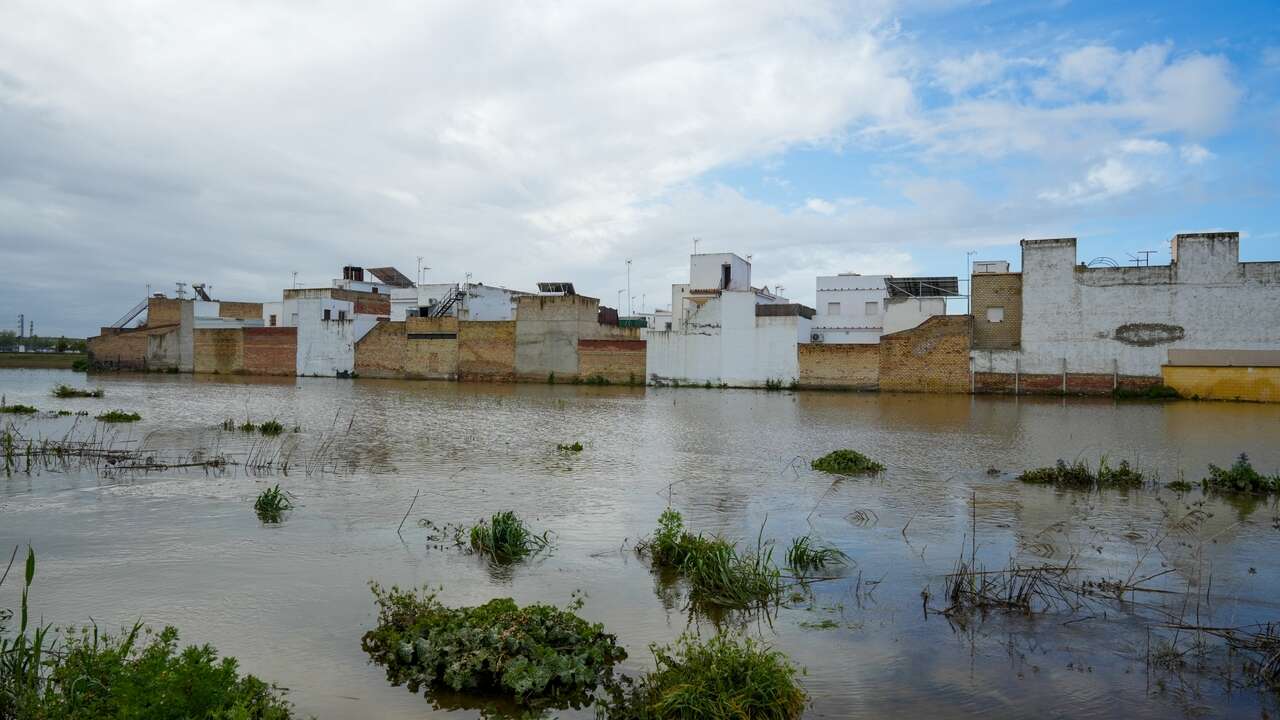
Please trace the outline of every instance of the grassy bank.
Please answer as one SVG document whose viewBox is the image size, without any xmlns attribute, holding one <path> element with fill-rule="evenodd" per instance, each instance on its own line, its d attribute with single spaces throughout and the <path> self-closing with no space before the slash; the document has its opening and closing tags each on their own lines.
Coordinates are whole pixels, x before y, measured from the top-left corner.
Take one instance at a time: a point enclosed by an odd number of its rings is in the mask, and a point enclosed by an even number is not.
<svg viewBox="0 0 1280 720">
<path fill-rule="evenodd" d="M 30 353 L 0 352 L 0 368 L 29 368 L 52 369 L 71 369 L 74 362 L 78 360 L 87 361 L 86 355 L 81 353 Z"/>
</svg>

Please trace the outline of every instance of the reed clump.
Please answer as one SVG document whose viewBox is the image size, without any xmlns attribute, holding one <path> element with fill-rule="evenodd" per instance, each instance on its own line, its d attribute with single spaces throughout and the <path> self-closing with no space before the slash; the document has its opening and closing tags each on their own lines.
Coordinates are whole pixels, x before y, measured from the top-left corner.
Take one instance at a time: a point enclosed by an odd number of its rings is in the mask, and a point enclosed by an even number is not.
<svg viewBox="0 0 1280 720">
<path fill-rule="evenodd" d="M 557 450 L 563 452 L 583 452 L 584 447 L 580 441 L 574 441 L 573 443 L 565 444 L 557 444 Z"/>
<path fill-rule="evenodd" d="M 272 419 L 272 420 L 267 421 L 258 426 L 258 430 L 262 435 L 272 437 L 277 436 L 283 433 L 285 429 L 283 425 L 276 420 Z"/>
<path fill-rule="evenodd" d="M 0 405 L 0 413 L 28 415 L 38 413 L 37 408 L 29 405 L 19 404 L 14 405 Z"/>
<path fill-rule="evenodd" d="M 805 535 L 793 539 L 791 544 L 786 553 L 786 565 L 797 575 L 803 575 L 810 572 L 825 570 L 835 567 L 848 565 L 850 559 L 848 555 L 839 549 L 829 545 L 824 545 L 810 535 Z"/>
<path fill-rule="evenodd" d="M 136 422 L 141 420 L 141 414 L 119 410 L 112 410 L 98 415 L 96 419 L 101 422 L 108 423 L 127 423 Z"/>
<path fill-rule="evenodd" d="M 780 601 L 784 588 L 781 572 L 772 560 L 773 545 L 762 540 L 763 527 L 754 550 L 740 550 L 735 542 L 719 537 L 710 537 L 685 531 L 680 513 L 668 507 L 659 517 L 657 529 L 651 537 L 637 544 L 637 552 L 648 556 L 655 569 L 675 571 L 688 582 L 691 602 L 706 607 L 740 609 L 763 607 Z"/>
<path fill-rule="evenodd" d="M 550 544 L 549 533 L 536 534 L 512 511 L 505 511 L 494 514 L 487 520 L 481 520 L 468 531 L 469 542 L 473 551 L 486 556 L 496 563 L 508 563 L 517 561 L 544 548 Z"/>
<path fill-rule="evenodd" d="M 586 703 L 599 685 L 611 679 L 613 666 L 627 655 L 601 624 L 590 623 L 575 613 L 582 605 L 580 598 L 564 610 L 543 603 L 521 607 L 509 598 L 494 599 L 480 606 L 451 608 L 440 603 L 435 592 L 383 588 L 375 583 L 371 586 L 378 609 L 377 626 L 362 637 L 361 646 L 374 663 L 383 666 L 392 685 L 405 685 L 413 692 L 442 688 L 479 695 L 505 697 L 532 708 L 578 707 Z"/>
<path fill-rule="evenodd" d="M 259 494 L 254 505 L 255 512 L 263 523 L 278 523 L 282 521 L 285 512 L 293 509 L 293 505 L 287 494 L 283 492 L 278 484 Z"/>
<path fill-rule="evenodd" d="M 1280 492 L 1280 474 L 1267 476 L 1254 469 L 1246 453 L 1241 453 L 1230 467 L 1225 469 L 1212 464 L 1209 465 L 1209 475 L 1201 480 L 1202 487 L 1207 491 L 1233 493 L 1266 494 Z"/>
<path fill-rule="evenodd" d="M 1044 484 L 1071 489 L 1088 490 L 1096 488 L 1130 488 L 1143 486 L 1146 481 L 1143 473 L 1131 467 L 1127 460 L 1122 460 L 1117 467 L 1111 467 L 1105 456 L 1100 459 L 1096 470 L 1081 459 L 1069 464 L 1060 458 L 1054 466 L 1026 470 L 1017 477 L 1019 481 L 1030 484 Z"/>
<path fill-rule="evenodd" d="M 604 704 L 601 715 L 615 720 L 661 720 L 683 718 L 762 720 L 794 720 L 803 714 L 807 696 L 797 677 L 801 672 L 784 654 L 750 638 L 723 634 L 704 641 L 685 633 L 671 646 L 650 645 L 656 668 L 627 687 L 618 686 Z"/>
<path fill-rule="evenodd" d="M 60 384 L 53 389 L 52 395 L 57 398 L 101 398 L 105 396 L 105 391 L 102 389 L 85 389 L 75 388 L 65 384 Z"/>
<path fill-rule="evenodd" d="M 811 467 L 816 470 L 837 474 L 850 475 L 863 475 L 880 473 L 885 469 L 884 465 L 875 461 L 859 452 L 849 449 L 841 449 L 829 453 L 811 462 Z"/>
</svg>

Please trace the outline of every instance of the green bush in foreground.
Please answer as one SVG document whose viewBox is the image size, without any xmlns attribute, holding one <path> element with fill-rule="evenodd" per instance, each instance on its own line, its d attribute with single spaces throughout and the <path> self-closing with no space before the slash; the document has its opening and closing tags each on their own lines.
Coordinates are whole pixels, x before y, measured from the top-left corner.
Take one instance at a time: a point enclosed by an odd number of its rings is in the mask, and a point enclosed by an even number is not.
<svg viewBox="0 0 1280 720">
<path fill-rule="evenodd" d="M 837 474 L 854 475 L 875 474 L 883 471 L 885 467 L 881 464 L 856 451 L 849 449 L 840 449 L 832 452 L 818 459 L 811 462 L 811 467 L 816 470 Z"/>
<path fill-rule="evenodd" d="M 218 658 L 215 649 L 209 645 L 178 648 L 178 630 L 168 626 L 157 634 L 139 624 L 117 635 L 101 634 L 96 627 L 67 632 L 59 639 L 50 626 L 38 626 L 29 634 L 28 592 L 35 575 L 35 553 L 29 549 L 21 605 L 21 622 L 15 637 L 0 637 L 0 718 L 29 718 L 43 720 L 87 720 L 100 718 L 176 720 L 194 718 L 213 720 L 286 720 L 293 717 L 291 705 L 285 700 L 283 691 L 250 675 L 240 676 L 235 658 Z"/>
<path fill-rule="evenodd" d="M 1230 468 L 1224 469 L 1212 464 L 1209 465 L 1209 476 L 1201 480 L 1203 489 L 1221 492 L 1250 493 L 1260 494 L 1280 492 L 1280 475 L 1266 476 L 1256 471 L 1252 466 L 1247 454 L 1241 453 Z"/>
<path fill-rule="evenodd" d="M 719 635 L 703 643 L 686 634 L 669 647 L 650 646 L 657 667 L 625 690 L 617 689 L 611 699 L 598 708 L 598 715 L 613 720 L 660 720 L 694 718 L 721 720 L 792 720 L 801 716 L 808 697 L 797 681 L 798 670 L 782 653 L 750 639 Z"/>
<path fill-rule="evenodd" d="M 141 420 L 140 414 L 117 410 L 114 410 L 97 415 L 96 420 L 107 423 L 123 423 L 136 422 Z"/>
<path fill-rule="evenodd" d="M 509 598 L 495 599 L 476 607 L 448 608 L 438 601 L 435 593 L 408 591 L 393 587 L 388 590 L 374 583 L 372 589 L 378 608 L 377 627 L 363 635 L 362 646 L 373 662 L 383 666 L 392 685 L 406 685 L 412 692 L 439 687 L 476 694 L 508 698 L 532 707 L 579 707 L 588 702 L 598 685 L 611 679 L 613 665 L 627 657 L 613 635 L 573 613 L 581 603 L 566 611 L 542 603 L 519 607 Z"/>
</svg>

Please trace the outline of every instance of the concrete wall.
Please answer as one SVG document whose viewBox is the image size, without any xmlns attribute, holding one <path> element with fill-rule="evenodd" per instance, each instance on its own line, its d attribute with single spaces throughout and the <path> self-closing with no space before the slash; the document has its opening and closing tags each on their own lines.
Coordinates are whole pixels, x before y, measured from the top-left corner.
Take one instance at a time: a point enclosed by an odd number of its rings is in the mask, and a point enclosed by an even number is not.
<svg viewBox="0 0 1280 720">
<path fill-rule="evenodd" d="M 571 380 L 577 377 L 579 368 L 578 341 L 582 339 L 638 339 L 638 330 L 602 325 L 598 322 L 599 303 L 597 299 L 579 295 L 556 296 L 524 296 L 519 298 L 516 325 L 515 370 L 518 379 L 539 381 L 547 379 L 553 372 L 557 380 Z"/>
<path fill-rule="evenodd" d="M 882 391 L 914 392 L 970 392 L 969 316 L 936 316 L 930 318 L 918 327 L 882 336 L 879 348 L 879 386 Z"/>
<path fill-rule="evenodd" d="M 230 373 L 243 372 L 244 364 L 243 328 L 217 329 L 198 329 L 194 329 L 194 373 Z"/>
<path fill-rule="evenodd" d="M 292 376 L 296 374 L 297 328 L 285 327 L 247 327 L 242 329 L 243 337 L 243 352 L 242 370 L 246 373 L 251 374 Z"/>
<path fill-rule="evenodd" d="M 737 291 L 745 291 L 751 289 L 751 263 L 733 253 L 691 254 L 690 261 L 690 287 L 695 290 L 722 289 Z M 723 265 L 730 265 L 730 282 L 728 287 L 721 287 Z"/>
<path fill-rule="evenodd" d="M 1167 266 L 1086 268 L 1077 264 L 1075 239 L 1023 241 L 1023 291 L 1020 365 L 1024 374 L 1049 374 L 1065 372 L 1159 377 L 1169 349 L 1275 349 L 1280 347 L 1280 263 L 1238 263 L 1238 237 L 1234 232 L 1176 236 L 1174 242 L 1176 261 Z M 991 366 L 978 369 L 991 372 L 1011 372 L 1012 368 Z"/>
<path fill-rule="evenodd" d="M 289 319 L 284 315 L 284 306 L 283 302 L 267 302 L 262 304 L 262 315 L 261 317 L 264 327 L 290 327 Z M 272 320 L 274 315 L 274 323 Z"/>
<path fill-rule="evenodd" d="M 1185 397 L 1197 397 L 1203 399 L 1230 400 L 1264 402 L 1280 402 L 1280 367 L 1242 367 L 1180 366 L 1167 365 L 1162 368 L 1162 383 L 1172 387 Z"/>
<path fill-rule="evenodd" d="M 974 273 L 971 279 L 971 313 L 973 317 L 973 348 L 978 349 L 1017 349 L 1020 343 L 1022 322 L 1022 277 L 1020 273 Z M 997 322 L 990 320 L 992 308 L 999 308 L 1003 318 Z"/>
<path fill-rule="evenodd" d="M 797 315 L 757 316 L 755 292 L 725 292 L 701 305 L 683 324 L 670 330 L 646 333 L 647 347 L 646 364 L 650 379 L 655 383 L 678 382 L 682 384 L 727 384 L 732 386 L 759 387 L 772 380 L 788 383 L 799 380 L 797 345 L 802 337 L 807 339 L 811 329 L 810 319 Z"/>
<path fill-rule="evenodd" d="M 458 374 L 460 379 L 479 381 L 511 381 L 516 379 L 515 361 L 516 355 L 516 321 L 464 321 L 458 323 Z"/>
<path fill-rule="evenodd" d="M 612 383 L 642 384 L 646 383 L 646 342 L 642 340 L 618 339 L 579 339 L 578 349 L 580 362 L 578 374 L 581 379 L 586 380 L 601 377 Z"/>
<path fill-rule="evenodd" d="M 176 370 L 180 368 L 181 353 L 180 348 L 180 328 L 175 325 L 159 331 L 154 331 L 147 334 L 146 367 L 150 369 Z"/>
<path fill-rule="evenodd" d="M 878 344 L 826 344 L 803 343 L 798 345 L 799 385 L 804 388 L 829 389 L 874 390 L 879 386 L 880 349 Z"/>
<path fill-rule="evenodd" d="M 883 321 L 883 330 L 885 334 L 893 333 L 919 326 L 929 318 L 946 314 L 946 305 L 945 298 L 936 297 L 908 298 L 897 297 L 886 300 L 885 307 L 885 315 Z"/>
</svg>

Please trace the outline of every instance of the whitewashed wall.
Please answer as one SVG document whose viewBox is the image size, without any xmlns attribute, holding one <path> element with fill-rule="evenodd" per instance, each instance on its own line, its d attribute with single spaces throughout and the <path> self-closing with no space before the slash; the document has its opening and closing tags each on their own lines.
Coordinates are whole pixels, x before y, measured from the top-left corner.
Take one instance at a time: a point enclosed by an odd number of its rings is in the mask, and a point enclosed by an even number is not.
<svg viewBox="0 0 1280 720">
<path fill-rule="evenodd" d="M 835 275 L 816 277 L 816 315 L 813 320 L 813 332 L 823 334 L 822 342 L 830 344 L 875 344 L 884 330 L 884 301 L 888 296 L 884 275 Z M 868 302 L 875 303 L 875 314 L 867 314 L 866 307 Z M 831 303 L 839 303 L 838 313 L 831 313 Z"/>
<path fill-rule="evenodd" d="M 946 314 L 946 299 L 938 296 L 928 298 L 897 298 L 889 300 L 886 304 L 883 326 L 883 334 L 889 334 L 917 327 L 930 317 Z"/>
<path fill-rule="evenodd" d="M 715 253 L 713 254 L 698 254 L 690 256 L 690 286 L 694 289 L 720 289 L 722 266 L 726 264 L 730 265 L 730 285 L 728 289 L 738 291 L 751 289 L 751 263 L 733 253 Z"/>
<path fill-rule="evenodd" d="M 304 297 L 285 302 L 287 306 L 291 301 L 298 312 L 297 351 L 297 374 L 302 375 L 333 376 L 340 372 L 352 372 L 354 368 L 354 344 L 357 338 L 357 320 L 352 302 L 324 297 Z M 327 322 L 323 318 L 325 308 L 329 310 L 331 319 Z M 338 320 L 340 310 L 346 313 L 346 320 Z M 370 321 L 365 331 L 373 325 Z"/>
</svg>

